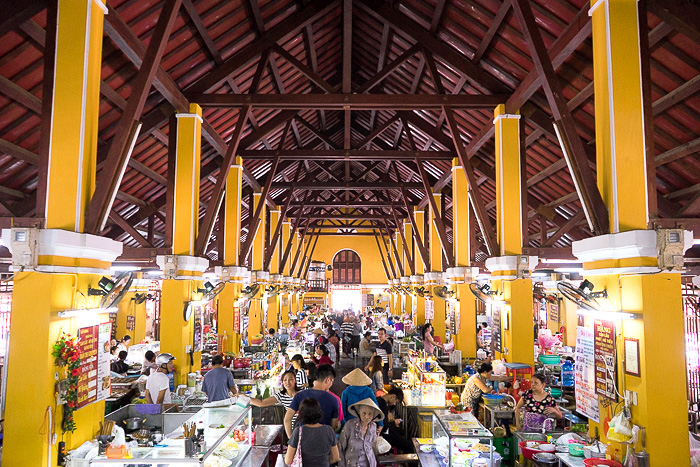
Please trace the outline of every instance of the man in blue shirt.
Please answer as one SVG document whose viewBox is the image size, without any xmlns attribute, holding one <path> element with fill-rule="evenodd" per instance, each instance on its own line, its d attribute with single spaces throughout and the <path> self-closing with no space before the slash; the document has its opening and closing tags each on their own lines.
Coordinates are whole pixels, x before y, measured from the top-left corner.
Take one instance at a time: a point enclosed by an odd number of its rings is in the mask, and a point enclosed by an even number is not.
<svg viewBox="0 0 700 467">
<path fill-rule="evenodd" d="M 227 368 L 223 368 L 223 357 L 220 355 L 215 355 L 212 359 L 212 369 L 207 372 L 203 379 L 202 391 L 207 394 L 209 403 L 229 398 L 229 391 L 235 394 L 239 391 L 231 373 Z"/>
<path fill-rule="evenodd" d="M 336 373 L 333 367 L 327 364 L 319 366 L 316 373 L 316 378 L 313 384 L 313 388 L 302 391 L 296 393 L 284 417 L 284 426 L 288 437 L 291 437 L 292 429 L 292 419 L 299 408 L 302 401 L 308 398 L 315 398 L 319 403 L 323 413 L 323 417 L 320 423 L 331 426 L 336 432 L 339 427 L 339 406 L 338 399 L 332 394 L 328 392 L 333 384 Z"/>
</svg>

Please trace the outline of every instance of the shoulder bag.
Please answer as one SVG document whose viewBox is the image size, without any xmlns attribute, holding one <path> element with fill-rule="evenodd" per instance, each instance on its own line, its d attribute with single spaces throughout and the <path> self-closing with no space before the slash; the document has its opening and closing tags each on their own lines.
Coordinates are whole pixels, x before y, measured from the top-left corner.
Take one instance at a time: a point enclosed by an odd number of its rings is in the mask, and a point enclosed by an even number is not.
<svg viewBox="0 0 700 467">
<path fill-rule="evenodd" d="M 290 463 L 290 467 L 303 467 L 303 464 L 301 450 L 302 430 L 303 426 L 299 426 L 299 433 L 297 447 L 294 458 L 293 459 L 291 465 Z"/>
</svg>

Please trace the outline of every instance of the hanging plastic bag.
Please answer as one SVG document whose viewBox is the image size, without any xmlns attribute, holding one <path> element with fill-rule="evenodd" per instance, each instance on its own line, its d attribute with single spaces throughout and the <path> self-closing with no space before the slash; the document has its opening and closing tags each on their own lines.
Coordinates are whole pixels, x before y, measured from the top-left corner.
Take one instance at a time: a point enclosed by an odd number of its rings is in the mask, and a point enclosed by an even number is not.
<svg viewBox="0 0 700 467">
<path fill-rule="evenodd" d="M 621 411 L 615 415 L 609 423 L 609 429 L 607 435 L 608 439 L 621 442 L 628 442 L 632 435 L 632 428 L 631 424 L 623 415 L 623 411 Z"/>
</svg>

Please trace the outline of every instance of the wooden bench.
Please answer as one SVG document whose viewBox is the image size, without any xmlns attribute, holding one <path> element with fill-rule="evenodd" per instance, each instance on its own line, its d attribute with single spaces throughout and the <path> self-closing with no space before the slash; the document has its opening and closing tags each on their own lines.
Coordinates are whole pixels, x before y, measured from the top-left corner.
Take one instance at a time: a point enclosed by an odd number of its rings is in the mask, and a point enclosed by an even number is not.
<svg viewBox="0 0 700 467">
<path fill-rule="evenodd" d="M 414 464 L 418 464 L 419 462 L 417 454 L 398 454 L 394 455 L 386 455 L 377 457 L 377 461 L 379 465 L 400 464 L 405 464 L 409 465 Z"/>
</svg>

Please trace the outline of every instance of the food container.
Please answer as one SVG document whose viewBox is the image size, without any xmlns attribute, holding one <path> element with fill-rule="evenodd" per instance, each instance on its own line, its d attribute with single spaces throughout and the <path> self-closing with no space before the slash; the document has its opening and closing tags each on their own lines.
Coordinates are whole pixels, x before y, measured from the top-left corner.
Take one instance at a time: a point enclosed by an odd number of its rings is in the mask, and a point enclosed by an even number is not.
<svg viewBox="0 0 700 467">
<path fill-rule="evenodd" d="M 562 358 L 558 355 L 539 355 L 538 358 L 540 362 L 546 365 L 555 365 L 560 363 L 561 359 Z"/>
<path fill-rule="evenodd" d="M 541 451 L 553 453 L 551 452 L 555 452 L 556 448 L 556 446 L 552 444 L 544 443 L 545 444 L 540 444 L 538 447 Z"/>
<path fill-rule="evenodd" d="M 576 457 L 584 457 L 584 447 L 582 444 L 576 443 L 570 443 L 568 446 L 569 455 Z"/>
<path fill-rule="evenodd" d="M 589 467 L 623 467 L 622 464 L 616 461 L 612 460 L 601 459 L 595 458 L 592 458 L 583 460 L 584 466 Z"/>
<path fill-rule="evenodd" d="M 137 430 L 141 428 L 146 420 L 146 418 L 137 417 L 133 417 L 125 420 L 124 419 L 124 424 L 127 430 Z"/>
<path fill-rule="evenodd" d="M 558 465 L 559 461 L 558 457 L 555 454 L 543 452 L 533 454 L 533 460 L 536 461 L 539 465 L 543 466 L 550 465 L 555 466 L 553 465 Z"/>
<path fill-rule="evenodd" d="M 539 449 L 539 445 L 544 443 L 537 441 L 522 441 L 518 444 L 524 458 L 529 460 L 533 460 L 533 455 L 541 452 Z"/>
<path fill-rule="evenodd" d="M 595 444 L 590 446 L 584 446 L 584 458 L 605 458 L 606 445 L 599 444 Z"/>
<path fill-rule="evenodd" d="M 496 405 L 500 405 L 505 396 L 501 394 L 485 394 L 482 396 L 485 404 L 491 406 Z"/>
</svg>

